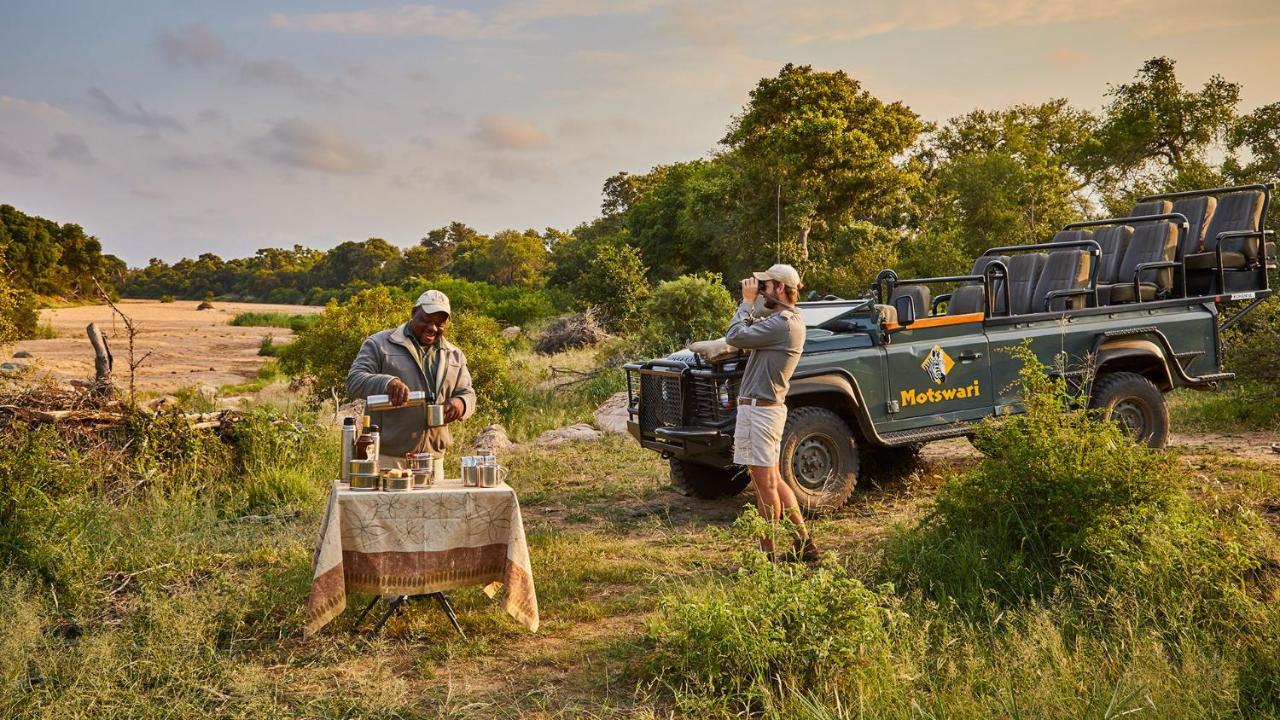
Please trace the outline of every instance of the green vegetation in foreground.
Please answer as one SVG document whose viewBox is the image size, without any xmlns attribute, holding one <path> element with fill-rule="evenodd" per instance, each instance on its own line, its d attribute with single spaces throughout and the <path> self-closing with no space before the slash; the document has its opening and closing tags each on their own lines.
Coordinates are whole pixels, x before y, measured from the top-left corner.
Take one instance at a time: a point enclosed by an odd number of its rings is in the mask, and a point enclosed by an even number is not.
<svg viewBox="0 0 1280 720">
<path fill-rule="evenodd" d="M 1176 432 L 1210 432 L 1255 431 L 1280 433 L 1280 390 L 1270 384 L 1254 383 L 1232 383 L 1215 392 L 1197 392 L 1189 390 L 1178 390 L 1168 396 L 1170 417 Z"/>
<path fill-rule="evenodd" d="M 90 437 L 12 426 L 0 431 L 0 598 L 9 619 L 0 625 L 0 717 L 163 717 L 738 717 L 744 710 L 765 718 L 1079 716 L 1280 717 L 1280 653 L 1275 529 L 1259 519 L 1280 492 L 1274 466 L 1227 458 L 1150 453 L 1050 399 L 979 439 L 987 459 L 947 477 L 931 510 L 929 472 L 859 495 L 854 508 L 814 524 L 830 557 L 818 571 L 762 563 L 750 537 L 761 529 L 739 498 L 693 503 L 666 490 L 666 465 L 626 437 L 548 448 L 527 444 L 502 454 L 521 498 L 543 616 L 543 631 L 527 635 L 474 587 L 451 593 L 469 639 L 461 642 L 434 609 L 423 604 L 393 620 L 377 640 L 353 634 L 351 611 L 311 640 L 300 638 L 312 546 L 337 452 L 335 433 L 312 414 L 259 409 L 227 439 L 187 429 L 176 416 L 139 417 L 121 434 Z M 546 358 L 517 354 L 511 372 L 524 393 L 516 419 L 523 437 L 590 412 L 590 382 L 549 392 L 549 367 L 591 367 L 589 351 Z M 1202 475 L 1211 481 L 1187 486 L 1181 478 Z M 461 443 L 481 424 L 462 425 Z"/>
<path fill-rule="evenodd" d="M 309 327 L 316 319 L 317 315 L 313 313 L 301 314 L 292 314 L 281 312 L 266 312 L 253 311 L 239 313 L 232 318 L 229 324 L 233 326 L 256 327 L 270 327 L 285 328 L 297 333 Z"/>
</svg>

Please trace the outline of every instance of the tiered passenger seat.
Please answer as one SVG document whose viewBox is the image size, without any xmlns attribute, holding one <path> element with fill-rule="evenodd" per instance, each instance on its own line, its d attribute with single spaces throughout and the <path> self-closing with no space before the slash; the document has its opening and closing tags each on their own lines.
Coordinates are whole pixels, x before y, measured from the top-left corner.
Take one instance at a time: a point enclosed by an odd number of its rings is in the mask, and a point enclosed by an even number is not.
<svg viewBox="0 0 1280 720">
<path fill-rule="evenodd" d="M 1174 260 L 1178 246 L 1178 226 L 1174 222 L 1162 221 L 1155 223 L 1142 223 L 1132 230 L 1133 234 L 1115 274 L 1104 284 L 1100 279 L 1098 288 L 1100 305 L 1117 304 L 1153 300 L 1173 289 L 1173 269 L 1177 264 Z M 1135 290 L 1135 279 L 1140 281 Z"/>
<path fill-rule="evenodd" d="M 982 281 L 975 280 L 967 282 L 954 290 L 948 302 L 946 314 L 950 316 L 984 312 L 986 308 L 985 286 Z M 1009 263 L 1009 256 L 989 256 L 985 255 L 977 258 L 971 270 L 970 275 L 975 276 L 982 276 L 993 262 L 1000 261 L 1007 267 Z M 993 292 L 999 297 L 1003 290 L 1004 280 L 998 279 L 992 283 Z"/>
<path fill-rule="evenodd" d="M 1071 249 L 1050 251 L 1033 290 L 1030 306 L 1030 312 L 1048 312 L 1056 307 L 1060 309 L 1074 309 L 1087 307 L 1086 295 L 1092 292 L 1088 288 L 1093 265 L 1093 257 L 1087 250 Z"/>
</svg>

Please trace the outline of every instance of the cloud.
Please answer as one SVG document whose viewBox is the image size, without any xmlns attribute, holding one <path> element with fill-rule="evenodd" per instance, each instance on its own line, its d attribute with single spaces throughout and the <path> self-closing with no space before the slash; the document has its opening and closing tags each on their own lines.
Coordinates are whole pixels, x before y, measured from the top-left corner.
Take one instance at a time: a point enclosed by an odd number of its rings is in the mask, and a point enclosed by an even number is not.
<svg viewBox="0 0 1280 720">
<path fill-rule="evenodd" d="M 0 142 L 0 170 L 4 170 L 12 174 L 23 176 L 33 176 L 38 174 L 37 167 L 26 158 L 25 154 Z"/>
<path fill-rule="evenodd" d="M 513 116 L 496 114 L 483 116 L 477 121 L 473 136 L 481 144 L 494 149 L 523 150 L 539 147 L 547 144 L 548 140 L 547 136 L 530 122 Z"/>
<path fill-rule="evenodd" d="M 486 25 L 482 18 L 469 10 L 440 8 L 430 5 L 405 5 L 385 9 L 330 13 L 319 13 L 294 16 L 278 13 L 271 16 L 270 25 L 276 28 L 340 34 L 405 36 L 472 37 L 484 34 Z"/>
<path fill-rule="evenodd" d="M 215 108 L 207 108 L 200 111 L 197 116 L 202 122 L 211 123 L 221 123 L 227 120 L 225 113 Z"/>
<path fill-rule="evenodd" d="M 167 168 L 175 172 L 196 172 L 212 170 L 239 171 L 241 167 L 235 160 L 218 154 L 199 154 L 175 153 L 162 158 L 162 164 Z"/>
<path fill-rule="evenodd" d="M 34 117 L 46 122 L 52 120 L 64 120 L 71 118 L 69 114 L 57 106 L 43 101 L 26 100 L 5 95 L 0 95 L 0 111 L 15 112 Z"/>
<path fill-rule="evenodd" d="M 346 34 L 397 36 L 427 36 L 451 38 L 469 38 L 505 36 L 527 24 L 550 19 L 645 13 L 672 0 L 513 0 L 487 14 L 482 14 L 466 9 L 444 8 L 428 4 L 409 4 L 380 9 L 296 15 L 276 13 L 271 16 L 270 25 L 275 28 Z"/>
<path fill-rule="evenodd" d="M 47 157 L 54 160 L 64 161 L 79 165 L 86 166 L 97 165 L 98 161 L 83 138 L 79 135 L 68 133 L 60 133 L 55 136 L 53 145 L 47 153 Z"/>
<path fill-rule="evenodd" d="M 229 57 L 226 47 L 222 40 L 204 24 L 198 23 L 159 33 L 155 40 L 156 47 L 164 58 L 173 65 L 204 66 L 221 63 Z"/>
<path fill-rule="evenodd" d="M 295 118 L 278 122 L 265 136 L 254 142 L 255 149 L 277 163 L 294 167 L 334 173 L 354 174 L 368 172 L 378 166 L 378 159 L 356 142 L 345 138 L 334 131 L 312 125 L 300 119 Z"/>
<path fill-rule="evenodd" d="M 157 133 L 170 130 L 181 132 L 185 132 L 185 128 L 177 119 L 172 116 L 154 112 L 143 108 L 139 102 L 135 100 L 132 108 L 125 108 L 121 106 L 102 90 L 96 87 L 91 87 L 88 92 L 90 97 L 97 109 L 111 119 L 121 124 L 136 125 Z"/>
<path fill-rule="evenodd" d="M 297 67 L 288 61 L 277 59 L 247 62 L 241 69 L 240 76 L 245 81 L 278 86 L 288 86 L 298 88 L 309 88 L 312 83 Z"/>
</svg>

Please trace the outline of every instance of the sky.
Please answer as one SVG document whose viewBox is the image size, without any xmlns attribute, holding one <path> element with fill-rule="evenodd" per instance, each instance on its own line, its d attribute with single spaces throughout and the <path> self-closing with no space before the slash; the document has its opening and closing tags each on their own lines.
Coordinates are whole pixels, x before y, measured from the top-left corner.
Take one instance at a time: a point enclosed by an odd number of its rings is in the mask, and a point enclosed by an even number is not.
<svg viewBox="0 0 1280 720">
<path fill-rule="evenodd" d="M 685 1 L 510 0 L 467 3 L 248 2 L 4 0 L 0 39 L 0 202 L 56 221 L 79 223 L 132 266 L 212 252 L 228 258 L 295 244 L 324 249 L 344 241 L 380 237 L 404 247 L 455 219 L 488 233 L 505 228 L 571 228 L 598 215 L 601 182 L 618 171 L 643 172 L 655 165 L 710 155 L 756 82 L 790 62 L 846 72 L 883 100 L 902 100 L 927 120 L 940 121 L 972 110 L 1065 97 L 1081 108 L 1100 109 L 1108 85 L 1129 81 L 1144 60 L 1161 54 L 1175 58 L 1182 82 L 1196 87 L 1216 73 L 1243 85 L 1243 110 L 1280 100 L 1280 0 L 1001 0 Z"/>
</svg>

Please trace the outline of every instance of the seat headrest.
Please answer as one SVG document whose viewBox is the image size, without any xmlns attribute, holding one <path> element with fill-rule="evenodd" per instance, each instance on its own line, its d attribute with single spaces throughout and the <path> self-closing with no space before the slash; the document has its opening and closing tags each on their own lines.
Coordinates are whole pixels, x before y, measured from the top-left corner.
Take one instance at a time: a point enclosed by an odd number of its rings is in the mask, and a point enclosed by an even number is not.
<svg viewBox="0 0 1280 720">
<path fill-rule="evenodd" d="M 1128 214 L 1129 217 L 1140 217 L 1167 214 L 1173 211 L 1172 208 L 1174 203 L 1167 199 L 1159 199 L 1136 203 Z"/>
<path fill-rule="evenodd" d="M 931 307 L 931 292 L 928 287 L 921 285 L 905 285 L 896 288 L 890 303 L 892 306 L 899 297 L 911 297 L 914 305 L 917 319 L 929 316 Z"/>
<path fill-rule="evenodd" d="M 1053 243 L 1076 242 L 1093 239 L 1093 233 L 1088 230 L 1063 230 L 1057 232 L 1051 241 Z"/>
</svg>

